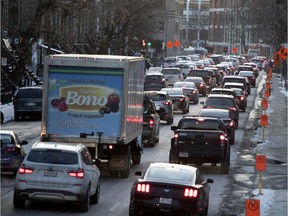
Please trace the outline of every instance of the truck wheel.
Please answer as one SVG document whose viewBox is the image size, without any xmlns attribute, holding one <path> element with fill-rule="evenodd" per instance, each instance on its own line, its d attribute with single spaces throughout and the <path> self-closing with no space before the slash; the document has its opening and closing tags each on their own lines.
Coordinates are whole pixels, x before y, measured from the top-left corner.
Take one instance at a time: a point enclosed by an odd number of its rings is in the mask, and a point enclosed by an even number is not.
<svg viewBox="0 0 288 216">
<path fill-rule="evenodd" d="M 179 162 L 179 160 L 177 156 L 175 156 L 175 153 L 174 155 L 172 150 L 170 150 L 169 157 L 169 163 L 174 163 L 178 164 Z"/>
<path fill-rule="evenodd" d="M 132 160 L 133 164 L 139 164 L 141 161 L 141 153 L 133 153 L 132 156 Z"/>
<path fill-rule="evenodd" d="M 182 114 L 186 114 L 187 113 L 187 109 L 186 107 L 183 111 L 182 109 Z"/>
<path fill-rule="evenodd" d="M 14 208 L 23 208 L 25 207 L 26 199 L 24 197 L 20 197 L 19 194 L 18 196 L 14 190 L 13 201 Z"/>
<path fill-rule="evenodd" d="M 19 121 L 20 119 L 20 115 L 18 113 L 14 113 L 14 119 L 15 121 Z"/>
</svg>

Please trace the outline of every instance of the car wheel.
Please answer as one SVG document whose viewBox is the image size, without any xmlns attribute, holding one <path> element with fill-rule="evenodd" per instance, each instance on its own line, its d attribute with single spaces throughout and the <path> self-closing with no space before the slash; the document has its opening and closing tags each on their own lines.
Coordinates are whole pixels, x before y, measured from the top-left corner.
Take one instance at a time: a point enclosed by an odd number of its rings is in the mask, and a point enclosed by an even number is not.
<svg viewBox="0 0 288 216">
<path fill-rule="evenodd" d="M 199 102 L 199 100 L 197 100 L 193 103 L 196 104 L 200 103 Z"/>
<path fill-rule="evenodd" d="M 167 120 L 167 125 L 171 125 L 173 122 L 173 118 L 171 116 L 171 118 Z"/>
<path fill-rule="evenodd" d="M 80 201 L 79 206 L 80 211 L 84 212 L 88 212 L 88 211 L 90 207 L 90 186 L 89 186 L 86 193 L 85 197 L 83 201 Z"/>
<path fill-rule="evenodd" d="M 229 165 L 225 164 L 221 164 L 221 174 L 229 174 Z"/>
<path fill-rule="evenodd" d="M 18 113 L 14 113 L 14 119 L 15 121 L 19 121 L 20 119 L 20 115 Z"/>
<path fill-rule="evenodd" d="M 137 209 L 134 205 L 134 209 L 132 211 L 131 205 L 130 203 L 129 212 L 129 216 L 140 216 L 140 214 L 138 208 Z"/>
<path fill-rule="evenodd" d="M 235 129 L 238 129 L 238 121 L 240 120 L 235 120 Z"/>
<path fill-rule="evenodd" d="M 183 111 L 182 109 L 182 114 L 186 114 L 187 113 L 187 109 L 186 107 Z"/>
<path fill-rule="evenodd" d="M 100 183 L 98 182 L 95 194 L 91 196 L 91 198 L 90 199 L 92 204 L 98 204 L 100 196 Z"/>
<path fill-rule="evenodd" d="M 14 190 L 13 201 L 14 208 L 23 208 L 25 207 L 26 199 L 22 196 L 17 195 L 15 191 Z"/>
</svg>

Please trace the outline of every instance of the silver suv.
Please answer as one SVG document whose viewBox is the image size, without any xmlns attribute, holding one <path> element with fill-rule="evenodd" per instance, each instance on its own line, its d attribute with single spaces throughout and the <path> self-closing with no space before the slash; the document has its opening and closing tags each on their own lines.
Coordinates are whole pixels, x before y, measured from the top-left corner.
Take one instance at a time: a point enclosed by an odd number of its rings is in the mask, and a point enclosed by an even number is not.
<svg viewBox="0 0 288 216">
<path fill-rule="evenodd" d="M 13 202 L 15 208 L 24 208 L 27 199 L 31 200 L 56 201 L 77 202 L 81 211 L 88 212 L 91 203 L 98 203 L 100 192 L 100 172 L 96 165 L 92 161 L 91 156 L 87 148 L 82 144 L 69 144 L 58 142 L 37 142 L 32 147 L 29 153 L 25 158 L 20 167 L 16 175 Z"/>
</svg>

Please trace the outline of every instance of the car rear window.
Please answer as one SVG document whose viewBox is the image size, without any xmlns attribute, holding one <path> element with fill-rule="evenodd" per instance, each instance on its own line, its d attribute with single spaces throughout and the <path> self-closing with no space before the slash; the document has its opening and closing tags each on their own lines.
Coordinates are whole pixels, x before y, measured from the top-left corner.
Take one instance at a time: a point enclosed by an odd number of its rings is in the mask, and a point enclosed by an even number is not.
<svg viewBox="0 0 288 216">
<path fill-rule="evenodd" d="M 73 164 L 78 164 L 78 154 L 74 152 L 70 152 L 61 150 L 41 149 L 32 149 L 29 154 L 27 158 L 28 161 L 32 162 L 41 163 L 60 164 L 64 164 L 68 165 Z"/>
<path fill-rule="evenodd" d="M 169 74 L 173 75 L 176 75 L 181 74 L 180 70 L 172 69 L 163 69 L 161 72 L 166 75 L 171 75 Z"/>
<path fill-rule="evenodd" d="M 14 140 L 12 136 L 8 134 L 1 134 L 1 146 L 8 144 L 14 144 Z"/>
<path fill-rule="evenodd" d="M 150 96 L 151 100 L 154 101 L 165 101 L 167 99 L 166 95 L 156 95 L 154 96 Z"/>
<path fill-rule="evenodd" d="M 150 76 L 145 76 L 145 80 L 148 81 L 161 80 L 162 80 L 162 76 L 160 75 L 148 75 Z"/>
<path fill-rule="evenodd" d="M 42 90 L 40 89 L 26 89 L 24 90 L 19 90 L 17 93 L 17 98 L 42 98 Z"/>
<path fill-rule="evenodd" d="M 214 97 L 216 98 L 208 98 L 206 102 L 207 107 L 208 106 L 212 106 L 212 107 L 216 105 L 218 105 L 230 107 L 234 107 L 234 99 L 230 98 L 220 98 L 216 97 L 218 98 Z"/>
<path fill-rule="evenodd" d="M 181 121 L 181 123 L 179 125 L 180 128 L 183 129 L 195 129 L 212 130 L 222 130 L 218 120 L 210 119 L 201 120 L 195 119 L 188 119 Z"/>
<path fill-rule="evenodd" d="M 190 76 L 202 76 L 200 77 L 205 76 L 210 76 L 210 75 L 209 71 L 199 70 L 190 70 L 189 75 Z"/>
<path fill-rule="evenodd" d="M 238 79 L 240 78 L 224 78 L 224 82 L 230 82 L 239 83 L 243 83 L 243 79 L 242 78 Z"/>
</svg>

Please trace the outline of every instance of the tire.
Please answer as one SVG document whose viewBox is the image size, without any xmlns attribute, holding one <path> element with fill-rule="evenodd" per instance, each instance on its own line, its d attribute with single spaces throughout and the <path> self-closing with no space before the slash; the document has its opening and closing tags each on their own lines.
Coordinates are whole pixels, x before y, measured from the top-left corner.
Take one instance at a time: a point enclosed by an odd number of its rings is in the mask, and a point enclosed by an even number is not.
<svg viewBox="0 0 288 216">
<path fill-rule="evenodd" d="M 18 196 L 14 190 L 13 201 L 14 208 L 21 209 L 19 208 L 24 208 L 26 203 L 26 199 L 23 197 Z"/>
<path fill-rule="evenodd" d="M 229 165 L 225 164 L 221 164 L 221 174 L 229 174 Z"/>
<path fill-rule="evenodd" d="M 171 125 L 173 122 L 173 118 L 171 118 L 167 120 L 167 125 Z"/>
<path fill-rule="evenodd" d="M 198 104 L 199 102 L 199 100 L 198 100 L 194 102 L 194 104 Z"/>
<path fill-rule="evenodd" d="M 182 114 L 187 114 L 187 108 L 184 109 L 186 110 L 182 110 Z"/>
<path fill-rule="evenodd" d="M 141 153 L 133 153 L 132 156 L 132 160 L 133 164 L 140 164 L 141 160 Z"/>
<path fill-rule="evenodd" d="M 14 119 L 15 121 L 19 121 L 20 119 L 20 115 L 18 113 L 14 113 Z"/>
<path fill-rule="evenodd" d="M 138 208 L 134 207 L 134 210 L 131 209 L 131 206 L 129 206 L 129 216 L 140 216 L 140 214 Z"/>
<path fill-rule="evenodd" d="M 229 142 L 230 145 L 234 145 L 235 141 L 234 139 L 230 139 Z"/>
<path fill-rule="evenodd" d="M 88 212 L 88 211 L 90 207 L 90 186 L 89 186 L 86 193 L 85 197 L 83 201 L 80 201 L 79 206 L 79 210 L 82 212 Z"/>
<path fill-rule="evenodd" d="M 98 182 L 95 194 L 92 195 L 90 199 L 91 203 L 94 204 L 98 204 L 100 196 L 100 183 Z"/>
<path fill-rule="evenodd" d="M 239 120 L 236 120 L 235 123 L 235 129 L 238 129 L 238 126 Z"/>
</svg>

